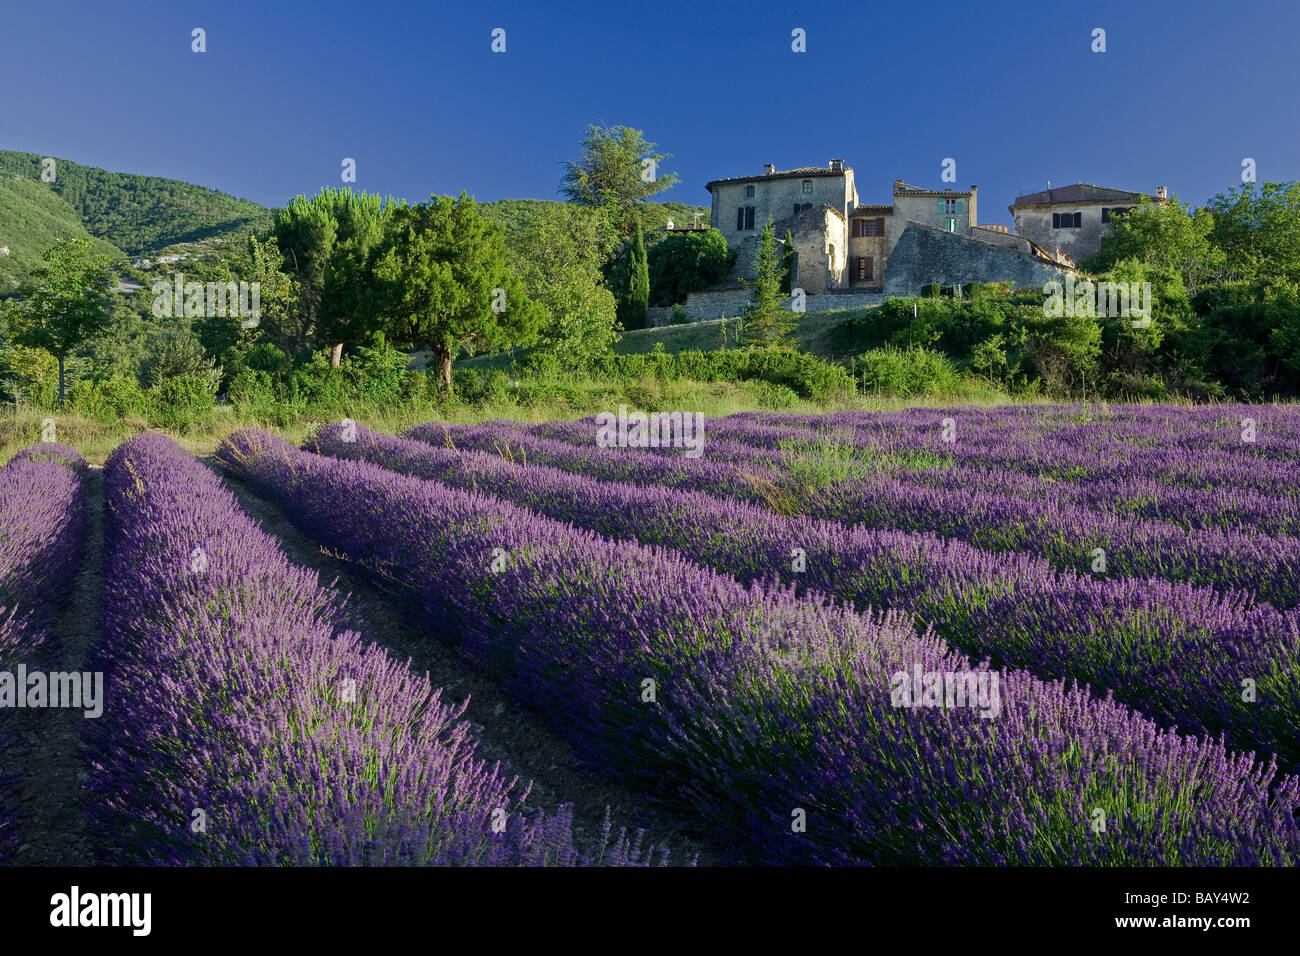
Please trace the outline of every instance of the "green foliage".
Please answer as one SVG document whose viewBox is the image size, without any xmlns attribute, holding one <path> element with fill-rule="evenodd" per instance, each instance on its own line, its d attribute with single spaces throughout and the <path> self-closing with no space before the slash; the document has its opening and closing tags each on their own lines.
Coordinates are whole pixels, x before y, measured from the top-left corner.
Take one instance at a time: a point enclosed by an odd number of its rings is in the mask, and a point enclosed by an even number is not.
<svg viewBox="0 0 1300 956">
<path fill-rule="evenodd" d="M 51 190 L 73 210 L 90 235 L 105 240 L 131 255 L 146 254 L 174 244 L 266 231 L 273 220 L 270 211 L 256 204 L 211 189 L 171 179 L 111 172 L 61 159 L 55 160 L 55 180 L 49 184 L 40 181 L 43 157 L 38 154 L 0 151 L 0 180 L 15 175 L 33 179 L 41 188 Z"/>
<path fill-rule="evenodd" d="M 902 348 L 890 345 L 864 352 L 856 361 L 861 387 L 867 391 L 902 397 L 921 395 L 948 396 L 959 391 L 960 376 L 952 361 L 943 353 L 924 347 Z"/>
<path fill-rule="evenodd" d="M 506 199 L 477 204 L 480 215 L 504 229 L 508 248 L 514 253 L 521 254 L 523 239 L 536 219 L 551 211 L 570 209 L 576 204 L 559 200 L 519 199 Z M 641 204 L 640 209 L 643 227 L 648 234 L 664 226 L 670 219 L 676 223 L 690 223 L 699 219 L 707 223 L 711 215 L 710 207 L 688 205 L 678 202 L 658 202 L 648 201 Z"/>
<path fill-rule="evenodd" d="M 42 253 L 61 239 L 89 237 L 76 212 L 50 186 L 25 176 L 7 173 L 0 167 L 0 247 L 9 251 L 0 253 L 0 299 L 16 294 L 18 286 L 29 277 L 32 270 L 43 266 Z M 125 259 L 125 253 L 105 240 L 95 239 L 94 251 L 116 261 Z"/>
<path fill-rule="evenodd" d="M 309 199 L 300 195 L 275 213 L 274 234 L 283 258 L 283 264 L 291 270 L 299 285 L 302 316 L 296 317 L 288 329 L 274 330 L 287 354 L 306 343 L 310 336 L 318 345 L 352 345 L 369 339 L 382 325 L 382 317 L 377 309 L 372 272 L 372 252 L 382 241 L 392 212 L 403 205 L 391 201 L 386 204 L 379 195 L 347 189 L 326 188 Z"/>
<path fill-rule="evenodd" d="M 784 387 L 800 398 L 822 401 L 850 396 L 854 393 L 853 379 L 846 369 L 806 353 L 779 347 L 753 347 L 709 352 L 690 350 L 671 353 L 660 351 L 627 355 L 612 355 L 593 370 L 622 382 L 650 376 L 662 380 L 690 380 L 702 382 L 732 382 L 761 381 Z"/>
<path fill-rule="evenodd" d="M 130 416 L 148 414 L 150 407 L 149 400 L 134 375 L 118 375 L 102 379 L 81 379 L 72 385 L 69 395 L 72 406 L 86 416 L 103 421 L 113 421 Z"/>
<path fill-rule="evenodd" d="M 687 324 L 691 321 L 681 303 L 672 305 L 670 324 L 675 325 L 683 325 Z"/>
<path fill-rule="evenodd" d="M 728 248 L 725 237 L 718 229 L 711 228 L 704 232 L 684 232 L 667 234 L 648 249 L 647 258 L 651 303 L 660 308 L 684 302 L 689 293 L 705 289 L 724 280 L 730 271 L 736 255 Z"/>
<path fill-rule="evenodd" d="M 42 255 L 47 265 L 33 270 L 27 282 L 20 287 L 21 301 L 10 308 L 9 327 L 13 342 L 32 348 L 42 349 L 56 358 L 59 368 L 58 398 L 61 402 L 65 396 L 65 365 L 70 353 L 105 330 L 112 307 L 110 292 L 114 283 L 108 269 L 109 259 L 93 252 L 94 242 L 88 238 L 61 239 Z"/>
<path fill-rule="evenodd" d="M 393 210 L 390 228 L 374 255 L 375 307 L 384 317 L 386 335 L 396 344 L 408 346 L 427 345 L 434 353 L 435 367 L 444 386 L 451 388 L 451 360 L 458 350 L 495 350 L 533 342 L 545 312 L 528 298 L 523 282 L 508 264 L 503 232 L 477 214 L 473 201 L 463 193 L 457 200 L 445 196 L 417 206 L 400 206 Z"/>
<path fill-rule="evenodd" d="M 755 279 L 742 281 L 742 285 L 751 290 L 752 298 L 744 313 L 745 343 L 769 348 L 789 343 L 797 321 L 792 313 L 782 307 L 781 284 L 786 272 L 781 265 L 781 255 L 776 246 L 772 223 L 769 218 L 763 229 L 754 262 Z"/>
<path fill-rule="evenodd" d="M 671 154 L 654 152 L 655 144 L 646 141 L 642 131 L 624 126 L 601 127 L 593 124 L 589 126 L 582 138 L 580 155 L 577 161 L 566 162 L 560 191 L 569 200 L 581 205 L 609 207 L 620 235 L 629 236 L 637 225 L 646 226 L 643 204 L 652 196 L 678 184 L 677 175 L 660 171 L 659 167 Z"/>
<path fill-rule="evenodd" d="M 1226 259 L 1227 278 L 1241 280 L 1258 279 L 1263 281 L 1300 283 L 1300 183 L 1292 181 L 1287 183 L 1266 183 L 1257 188 L 1256 184 L 1241 185 L 1211 199 L 1207 208 L 1213 215 L 1213 239 Z M 1198 286 L 1189 283 L 1188 288 L 1194 292 Z"/>
<path fill-rule="evenodd" d="M 624 329 L 644 329 L 650 289 L 646 249 L 643 231 L 637 224 L 627 251 L 614 268 L 613 274 L 618 320 Z"/>
<path fill-rule="evenodd" d="M 1100 252 L 1081 263 L 1082 268 L 1094 273 L 1104 273 L 1123 260 L 1135 260 L 1145 267 L 1160 271 L 1179 271 L 1186 288 L 1192 290 L 1221 276 L 1225 266 L 1224 252 L 1213 243 L 1211 237 L 1215 227 L 1214 217 L 1208 209 L 1193 210 L 1173 197 L 1168 203 L 1153 202 L 1144 195 L 1131 213 L 1114 221 L 1108 235 L 1104 236 Z"/>
<path fill-rule="evenodd" d="M 214 403 L 215 385 L 210 375 L 180 375 L 160 379 L 147 390 L 148 418 L 151 425 L 186 432 L 198 423 L 210 417 Z"/>
<path fill-rule="evenodd" d="M 188 331 L 169 331 L 157 337 L 151 344 L 151 356 L 141 365 L 141 379 L 147 387 L 152 388 L 171 378 L 189 378 L 203 381 L 208 390 L 215 393 L 222 379 L 222 369 L 215 367 L 215 360 L 207 354 L 197 336 Z"/>
<path fill-rule="evenodd" d="M 454 373 L 454 381 L 455 393 L 461 402 L 476 406 L 500 404 L 508 399 L 510 392 L 510 378 L 506 373 L 493 369 L 481 370 L 457 368 Z"/>
<path fill-rule="evenodd" d="M 608 352 L 617 340 L 617 307 L 614 296 L 605 285 L 602 268 L 618 241 L 613 225 L 603 210 L 554 203 L 535 218 L 514 252 L 516 266 L 530 298 L 546 313 L 541 326 L 538 349 L 554 356 L 561 366 L 575 370 L 585 368 L 592 359 Z"/>
<path fill-rule="evenodd" d="M 788 229 L 784 238 L 782 253 L 782 266 L 784 273 L 780 288 L 782 293 L 787 296 L 792 295 L 792 284 L 795 267 L 796 254 L 792 232 Z"/>
</svg>

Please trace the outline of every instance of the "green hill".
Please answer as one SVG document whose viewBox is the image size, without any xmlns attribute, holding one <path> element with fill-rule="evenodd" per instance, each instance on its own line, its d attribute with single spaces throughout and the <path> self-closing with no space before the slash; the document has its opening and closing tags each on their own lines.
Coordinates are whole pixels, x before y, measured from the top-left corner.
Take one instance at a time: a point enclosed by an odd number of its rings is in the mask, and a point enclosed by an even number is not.
<svg viewBox="0 0 1300 956">
<path fill-rule="evenodd" d="M 36 267 L 42 263 L 42 254 L 59 239 L 88 236 L 87 231 L 75 210 L 45 184 L 26 177 L 0 172 L 0 297 L 10 292 Z M 96 242 L 97 251 L 117 260 L 126 258 L 125 252 L 110 242 L 101 239 Z"/>
<path fill-rule="evenodd" d="M 259 205 L 204 187 L 166 178 L 112 172 L 56 158 L 56 181 L 47 184 L 41 181 L 41 155 L 0 150 L 0 177 L 22 176 L 30 179 L 38 186 L 59 196 L 73 212 L 90 235 L 104 239 L 131 255 L 149 254 L 167 246 L 268 229 L 271 224 L 271 211 Z"/>
</svg>

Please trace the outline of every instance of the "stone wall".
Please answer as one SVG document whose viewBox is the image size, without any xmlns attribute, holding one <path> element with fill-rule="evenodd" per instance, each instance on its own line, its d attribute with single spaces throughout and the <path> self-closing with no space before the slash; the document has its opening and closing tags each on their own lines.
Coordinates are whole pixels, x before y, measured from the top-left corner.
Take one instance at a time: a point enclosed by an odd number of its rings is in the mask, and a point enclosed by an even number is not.
<svg viewBox="0 0 1300 956">
<path fill-rule="evenodd" d="M 1040 287 L 1046 281 L 1063 276 L 1065 271 L 1031 255 L 1002 247 L 990 241 L 950 233 L 938 228 L 911 221 L 903 228 L 891 254 L 883 291 L 887 296 L 906 296 L 919 294 L 922 285 L 935 282 L 947 285 L 975 282 L 1012 282 L 1019 288 Z"/>
<path fill-rule="evenodd" d="M 689 321 L 699 321 L 738 317 L 750 300 L 748 289 L 692 292 L 682 307 Z M 804 312 L 819 312 L 872 307 L 883 303 L 888 297 L 880 293 L 843 291 L 819 295 L 806 295 Z M 647 325 L 658 327 L 671 324 L 672 308 L 652 308 L 647 311 Z M 791 300 L 787 299 L 783 304 L 785 308 L 790 309 Z"/>
</svg>

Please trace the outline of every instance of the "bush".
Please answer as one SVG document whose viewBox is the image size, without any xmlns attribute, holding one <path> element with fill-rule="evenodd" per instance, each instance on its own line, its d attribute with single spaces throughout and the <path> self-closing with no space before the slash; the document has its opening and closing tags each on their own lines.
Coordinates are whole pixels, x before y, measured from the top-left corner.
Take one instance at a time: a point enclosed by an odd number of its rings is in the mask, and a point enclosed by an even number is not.
<svg viewBox="0 0 1300 956">
<path fill-rule="evenodd" d="M 68 394 L 73 406 L 88 417 L 112 421 L 134 414 L 145 414 L 148 409 L 148 399 L 133 376 L 120 375 L 100 380 L 83 379 L 74 383 Z"/>
<path fill-rule="evenodd" d="M 681 304 L 676 304 L 672 305 L 670 324 L 675 325 L 680 325 L 689 324 L 690 320 Z"/>
<path fill-rule="evenodd" d="M 886 346 L 865 352 L 858 360 L 860 379 L 863 389 L 901 397 L 920 395 L 949 395 L 959 390 L 961 383 L 958 371 L 945 354 L 926 348 L 904 348 Z"/>
<path fill-rule="evenodd" d="M 599 371 L 620 381 L 631 381 L 650 376 L 662 381 L 684 379 L 705 382 L 726 381 L 730 382 L 761 381 L 789 388 L 797 397 L 821 401 L 832 397 L 851 395 L 855 389 L 852 377 L 843 367 L 829 363 L 813 355 L 784 347 L 752 347 L 708 352 L 689 350 L 670 354 L 661 351 L 631 355 L 611 355 L 602 362 Z"/>
<path fill-rule="evenodd" d="M 198 422 L 209 416 L 214 406 L 215 384 L 208 375 L 183 375 L 160 380 L 148 390 L 149 410 L 149 423 L 155 426 L 185 431 Z"/>
<path fill-rule="evenodd" d="M 491 405 L 504 403 L 510 396 L 510 378 L 505 372 L 493 369 L 480 370 L 469 368 L 453 370 L 453 389 L 458 400 L 471 405 Z"/>
</svg>

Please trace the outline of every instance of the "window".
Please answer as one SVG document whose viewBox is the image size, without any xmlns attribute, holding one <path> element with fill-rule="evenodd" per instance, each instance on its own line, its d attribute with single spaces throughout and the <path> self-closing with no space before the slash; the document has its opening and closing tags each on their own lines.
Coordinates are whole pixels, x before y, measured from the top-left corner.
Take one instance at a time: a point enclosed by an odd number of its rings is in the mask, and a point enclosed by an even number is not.
<svg viewBox="0 0 1300 956">
<path fill-rule="evenodd" d="M 953 233 L 957 232 L 957 219 L 954 217 L 948 217 L 945 221 L 944 227 L 946 231 Z"/>
<path fill-rule="evenodd" d="M 957 212 L 957 200 L 953 199 L 945 199 L 945 213 L 953 214 Z"/>
<path fill-rule="evenodd" d="M 755 195 L 755 188 L 752 184 L 746 187 L 745 194 L 745 198 L 753 198 Z"/>
<path fill-rule="evenodd" d="M 811 194 L 813 191 L 813 185 L 811 180 L 802 180 L 802 193 L 807 194 Z"/>
<path fill-rule="evenodd" d="M 884 236 L 884 218 L 875 218 L 873 219 L 854 219 L 852 237 L 861 237 Z"/>
<path fill-rule="evenodd" d="M 1082 215 L 1080 211 L 1073 213 L 1052 213 L 1052 229 L 1074 229 L 1081 228 L 1082 224 Z"/>
<path fill-rule="evenodd" d="M 1103 223 L 1109 222 L 1113 219 L 1117 219 L 1126 215 L 1130 212 L 1132 207 L 1127 207 L 1111 208 L 1103 207 L 1101 219 Z"/>
<path fill-rule="evenodd" d="M 741 231 L 754 229 L 755 207 L 751 206 L 738 207 L 736 230 Z"/>
<path fill-rule="evenodd" d="M 874 261 L 873 257 L 857 257 L 856 281 L 861 282 L 874 281 L 873 271 Z"/>
<path fill-rule="evenodd" d="M 809 203 L 799 204 L 794 204 L 793 214 L 796 216 L 804 211 L 811 210 L 813 204 Z"/>
</svg>

